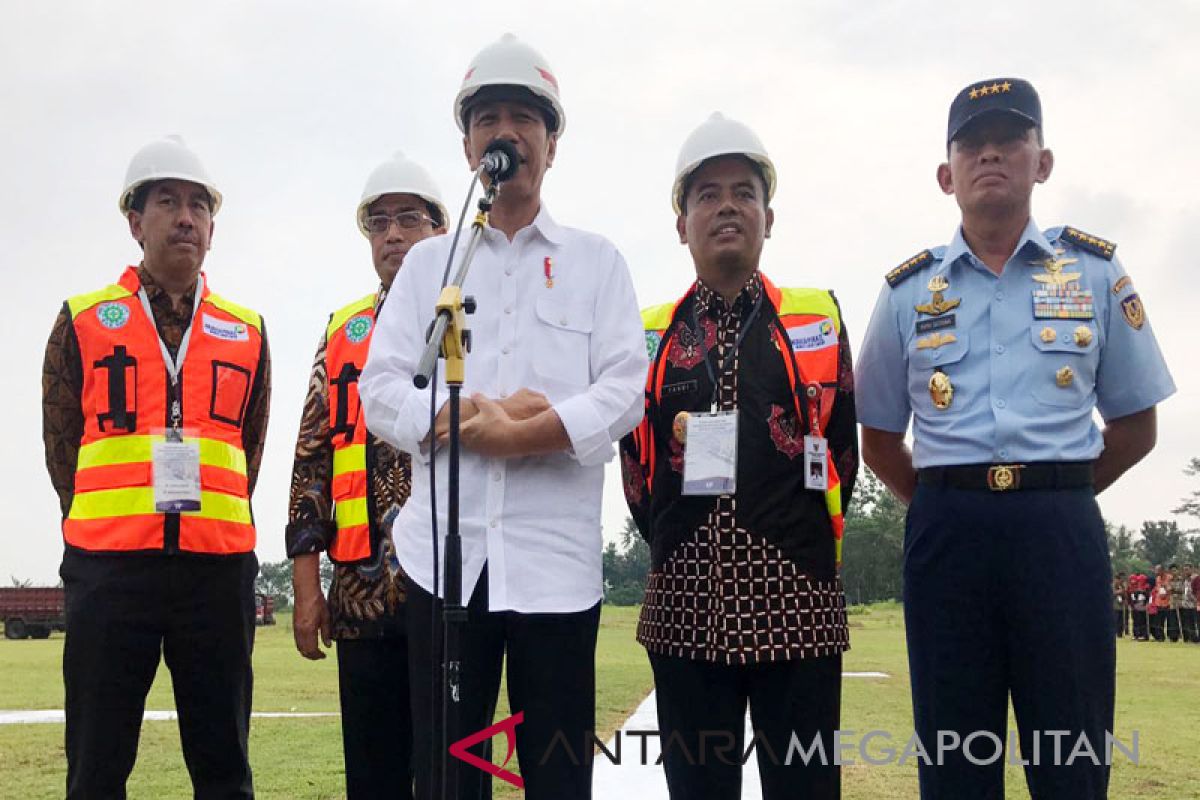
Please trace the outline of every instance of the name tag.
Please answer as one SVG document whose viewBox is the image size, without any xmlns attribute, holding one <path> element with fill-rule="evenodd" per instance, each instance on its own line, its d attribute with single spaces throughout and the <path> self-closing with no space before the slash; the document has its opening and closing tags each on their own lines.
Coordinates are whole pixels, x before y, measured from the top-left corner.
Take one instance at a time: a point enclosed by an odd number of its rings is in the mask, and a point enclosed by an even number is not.
<svg viewBox="0 0 1200 800">
<path fill-rule="evenodd" d="M 794 351 L 809 351 L 823 349 L 837 344 L 837 334 L 832 321 L 828 319 L 823 319 L 813 323 L 787 329 L 789 340 Z"/>
<path fill-rule="evenodd" d="M 827 460 L 828 450 L 828 443 L 826 438 L 806 434 L 804 438 L 805 468 L 805 488 L 811 490 L 826 491 L 828 487 Z"/>
<path fill-rule="evenodd" d="M 917 320 L 915 329 L 917 334 L 922 334 L 954 327 L 956 323 L 956 315 L 950 314 L 937 317 L 919 320 Z"/>
<path fill-rule="evenodd" d="M 228 321 L 215 318 L 207 314 L 202 314 L 202 327 L 205 334 L 226 341 L 248 341 L 249 337 L 248 328 L 245 323 Z"/>
<path fill-rule="evenodd" d="M 683 483 L 682 494 L 692 496 L 734 494 L 736 489 L 738 413 L 730 411 L 710 414 L 692 413 L 687 417 L 686 442 L 684 450 Z"/>
<path fill-rule="evenodd" d="M 152 448 L 152 469 L 155 510 L 161 513 L 173 513 L 189 511 L 199 511 L 201 507 L 200 468 L 200 450 L 198 441 L 168 441 L 153 441 Z"/>
</svg>

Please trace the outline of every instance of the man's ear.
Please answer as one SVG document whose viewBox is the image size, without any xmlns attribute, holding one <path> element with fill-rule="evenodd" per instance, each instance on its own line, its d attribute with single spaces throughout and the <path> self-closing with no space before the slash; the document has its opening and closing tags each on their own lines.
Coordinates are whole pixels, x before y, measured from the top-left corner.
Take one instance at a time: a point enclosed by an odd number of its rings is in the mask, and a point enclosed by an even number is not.
<svg viewBox="0 0 1200 800">
<path fill-rule="evenodd" d="M 550 134 L 548 138 L 547 169 L 553 166 L 554 159 L 556 154 L 558 137 L 558 132 Z"/>
<path fill-rule="evenodd" d="M 1039 154 L 1038 169 L 1035 177 L 1036 183 L 1043 183 L 1049 178 L 1054 166 L 1054 157 L 1052 151 L 1047 148 L 1043 148 Z"/>
<path fill-rule="evenodd" d="M 135 210 L 131 210 L 127 212 L 127 219 L 132 237 L 141 245 L 144 239 L 144 234 L 141 223 L 141 213 Z"/>
<path fill-rule="evenodd" d="M 676 224 L 677 230 L 681 244 L 686 244 L 688 243 L 686 231 L 686 214 L 678 214 Z"/>
<path fill-rule="evenodd" d="M 479 166 L 472 162 L 472 155 L 470 151 L 468 136 L 464 134 L 462 141 L 463 147 L 463 152 L 470 170 L 473 171 Z"/>
<path fill-rule="evenodd" d="M 954 195 L 951 169 L 949 163 L 942 163 L 937 167 L 936 178 L 939 186 L 945 195 Z"/>
<path fill-rule="evenodd" d="M 774 220 L 774 213 L 773 208 L 767 206 L 765 217 L 765 238 L 770 238 L 772 228 Z"/>
<path fill-rule="evenodd" d="M 210 219 L 210 226 L 208 242 L 208 250 L 211 250 L 212 246 L 213 238 L 213 234 L 215 230 L 215 221 Z"/>
</svg>

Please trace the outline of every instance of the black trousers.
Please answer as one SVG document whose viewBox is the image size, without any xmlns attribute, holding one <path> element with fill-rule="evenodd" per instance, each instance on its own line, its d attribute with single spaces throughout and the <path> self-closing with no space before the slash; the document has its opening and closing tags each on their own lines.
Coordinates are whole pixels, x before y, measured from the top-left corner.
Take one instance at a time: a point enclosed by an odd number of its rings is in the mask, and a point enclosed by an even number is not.
<svg viewBox="0 0 1200 800">
<path fill-rule="evenodd" d="M 468 619 L 462 638 L 461 727 L 453 742 L 492 725 L 502 670 L 506 662 L 508 700 L 512 713 L 524 712 L 524 721 L 514 728 L 516 751 L 526 800 L 588 800 L 591 796 L 593 738 L 595 725 L 595 651 L 601 604 L 580 612 L 536 614 L 487 611 L 487 568 L 468 602 Z M 442 680 L 440 656 L 434 653 L 435 642 L 441 642 L 441 628 L 433 624 L 434 598 L 411 580 L 408 585 L 407 615 L 410 655 L 410 683 L 414 721 L 414 766 L 417 800 L 436 800 L 441 797 L 440 777 L 431 771 L 435 745 L 441 746 L 440 712 L 432 707 Z M 491 796 L 491 776 L 449 755 L 460 777 L 458 800 L 488 800 Z M 490 747 L 481 743 L 470 750 L 483 759 L 490 759 Z"/>
<path fill-rule="evenodd" d="M 1117 637 L 1124 637 L 1126 630 L 1126 614 L 1124 609 L 1114 609 L 1113 613 L 1115 629 Z"/>
<path fill-rule="evenodd" d="M 1148 629 L 1147 612 L 1143 611 L 1132 610 L 1132 635 L 1135 640 L 1147 640 L 1149 632 Z"/>
<path fill-rule="evenodd" d="M 407 636 L 397 635 L 357 640 L 338 640 L 337 645 L 341 717 L 346 774 L 347 800 L 373 800 L 377 798 L 412 800 L 412 714 L 408 689 L 409 661 Z"/>
<path fill-rule="evenodd" d="M 1091 489 L 994 493 L 920 485 L 909 508 L 904 546 L 904 606 L 916 733 L 935 764 L 919 761 L 921 800 L 987 800 L 1004 798 L 1004 758 L 991 759 L 993 746 L 977 739 L 969 754 L 949 743 L 983 730 L 1007 744 L 1007 705 L 1011 695 L 1024 759 L 1032 762 L 1035 742 L 1040 762 L 1024 767 L 1031 797 L 1059 800 L 1101 800 L 1107 797 L 1109 769 L 1105 764 L 1106 732 L 1113 730 L 1115 667 L 1110 565 L 1103 523 Z M 1066 731 L 1063 748 L 1056 766 L 1049 731 Z M 1068 757 L 1083 735 L 1097 758 Z M 935 763 L 941 733 L 947 746 L 941 767 Z M 969 757 L 991 763 L 977 766 Z"/>
<path fill-rule="evenodd" d="M 63 659 L 66 719 L 67 799 L 78 800 L 126 798 L 126 781 L 134 765 L 146 698 L 162 656 L 171 673 L 183 753 L 197 800 L 254 797 L 247 749 L 252 690 L 251 658 L 255 629 L 254 581 L 259 567 L 254 553 L 222 558 L 179 555 L 95 556 L 68 549 L 60 571 L 66 591 L 66 634 Z"/>
<path fill-rule="evenodd" d="M 1165 613 L 1165 621 L 1164 619 L 1166 637 L 1172 642 L 1176 642 L 1179 640 L 1181 631 L 1181 609 L 1171 608 L 1160 610 L 1160 615 Z"/>
<path fill-rule="evenodd" d="M 1156 613 L 1149 615 L 1149 632 L 1152 638 L 1156 641 L 1165 641 L 1165 624 L 1166 616 L 1170 613 L 1169 609 L 1159 608 Z"/>
<path fill-rule="evenodd" d="M 751 743 L 745 742 L 744 721 L 748 703 L 764 800 L 835 800 L 840 797 L 840 768 L 833 763 L 834 733 L 840 725 L 841 655 L 746 666 L 727 666 L 653 654 L 649 655 L 654 674 L 660 738 L 668 787 L 672 800 L 740 800 L 743 757 Z M 810 749 L 815 737 L 820 736 L 828 758 L 824 764 L 816 756 L 806 765 L 799 756 L 786 763 L 793 733 L 804 750 Z"/>
<path fill-rule="evenodd" d="M 1197 629 L 1198 617 L 1197 609 L 1181 609 L 1180 613 L 1182 621 L 1182 635 L 1185 642 L 1200 642 L 1200 630 Z"/>
</svg>

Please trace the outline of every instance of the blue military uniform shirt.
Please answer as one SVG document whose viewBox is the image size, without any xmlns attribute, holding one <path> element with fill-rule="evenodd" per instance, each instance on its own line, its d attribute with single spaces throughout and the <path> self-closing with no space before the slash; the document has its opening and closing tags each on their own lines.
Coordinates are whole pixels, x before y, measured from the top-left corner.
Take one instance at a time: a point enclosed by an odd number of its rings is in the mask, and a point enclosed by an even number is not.
<svg viewBox="0 0 1200 800">
<path fill-rule="evenodd" d="M 1070 228 L 1039 230 L 1031 218 L 1001 275 L 996 275 L 970 251 L 960 227 L 950 245 L 926 251 L 890 273 L 878 299 L 855 370 L 858 418 L 865 427 L 904 433 L 912 416 L 915 467 L 997 462 L 1086 461 L 1098 457 L 1104 442 L 1092 416 L 1095 407 L 1106 421 L 1151 408 L 1176 390 L 1134 286 L 1113 254 L 1114 245 Z M 942 371 L 954 389 L 948 408 L 936 407 L 928 385 L 935 371 Z"/>
</svg>

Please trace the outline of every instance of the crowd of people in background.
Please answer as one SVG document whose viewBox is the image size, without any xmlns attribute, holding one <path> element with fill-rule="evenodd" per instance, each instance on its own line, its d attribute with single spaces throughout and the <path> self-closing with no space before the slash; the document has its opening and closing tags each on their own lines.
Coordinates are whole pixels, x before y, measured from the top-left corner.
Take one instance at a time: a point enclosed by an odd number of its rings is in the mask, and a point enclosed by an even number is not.
<svg viewBox="0 0 1200 800">
<path fill-rule="evenodd" d="M 1200 571 L 1192 564 L 1179 565 L 1172 563 L 1166 567 L 1158 565 L 1151 574 L 1117 572 L 1113 582 L 1113 602 L 1116 637 L 1123 637 L 1130 634 L 1135 641 L 1168 641 L 1200 644 L 1200 616 L 1197 611 L 1197 599 L 1200 595 Z"/>
</svg>

